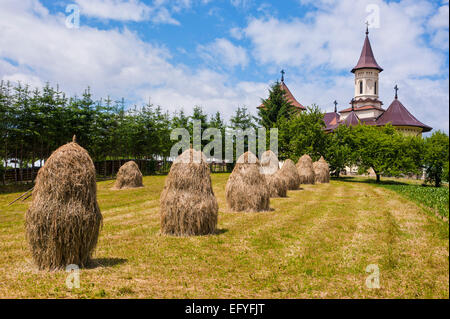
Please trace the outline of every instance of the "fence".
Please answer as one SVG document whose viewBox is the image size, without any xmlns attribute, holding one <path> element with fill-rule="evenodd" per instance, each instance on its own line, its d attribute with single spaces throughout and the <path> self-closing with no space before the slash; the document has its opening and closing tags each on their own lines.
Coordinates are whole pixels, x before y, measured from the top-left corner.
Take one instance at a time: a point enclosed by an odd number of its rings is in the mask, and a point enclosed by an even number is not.
<svg viewBox="0 0 450 319">
<path fill-rule="evenodd" d="M 171 161 L 144 159 L 122 159 L 118 160 L 112 160 L 98 161 L 94 162 L 98 180 L 114 178 L 121 166 L 131 160 L 136 162 L 143 175 L 162 175 L 168 173 L 172 164 Z M 5 184 L 33 182 L 40 168 L 39 166 L 34 168 L 24 168 L 6 169 L 0 176 L 1 183 Z M 222 173 L 231 172 L 233 165 L 228 163 L 214 162 L 209 164 L 212 173 Z"/>
</svg>

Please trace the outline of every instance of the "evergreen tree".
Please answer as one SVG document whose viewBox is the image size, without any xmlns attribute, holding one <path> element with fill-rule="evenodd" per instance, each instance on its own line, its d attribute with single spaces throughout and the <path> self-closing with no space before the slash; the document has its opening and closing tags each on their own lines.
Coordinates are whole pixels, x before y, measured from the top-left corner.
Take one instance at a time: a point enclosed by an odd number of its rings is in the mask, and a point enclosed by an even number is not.
<svg viewBox="0 0 450 319">
<path fill-rule="evenodd" d="M 295 108 L 288 100 L 286 96 L 286 92 L 282 88 L 281 83 L 277 81 L 273 84 L 269 90 L 269 97 L 262 101 L 262 105 L 258 111 L 259 120 L 259 124 L 267 129 L 277 126 L 275 125 L 282 119 L 288 119 L 296 112 Z"/>
</svg>

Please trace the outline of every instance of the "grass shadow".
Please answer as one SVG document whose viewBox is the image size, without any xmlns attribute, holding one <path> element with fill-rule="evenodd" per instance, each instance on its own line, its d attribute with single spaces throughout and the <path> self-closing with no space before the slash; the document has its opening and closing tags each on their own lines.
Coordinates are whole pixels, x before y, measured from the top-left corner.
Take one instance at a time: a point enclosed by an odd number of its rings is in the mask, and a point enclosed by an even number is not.
<svg viewBox="0 0 450 319">
<path fill-rule="evenodd" d="M 127 262 L 129 260 L 122 258 L 93 258 L 90 262 L 86 269 L 93 269 L 103 267 L 111 267 L 122 264 Z"/>
<path fill-rule="evenodd" d="M 226 229 L 216 229 L 216 232 L 215 230 L 214 235 L 220 235 L 228 232 L 230 230 Z"/>
<path fill-rule="evenodd" d="M 390 180 L 383 180 L 383 179 L 379 182 L 376 181 L 376 179 L 366 178 L 361 178 L 349 176 L 344 176 L 340 177 L 332 177 L 331 180 L 336 181 L 346 182 L 359 183 L 371 184 L 378 185 L 412 185 L 407 183 L 398 181 Z"/>
</svg>

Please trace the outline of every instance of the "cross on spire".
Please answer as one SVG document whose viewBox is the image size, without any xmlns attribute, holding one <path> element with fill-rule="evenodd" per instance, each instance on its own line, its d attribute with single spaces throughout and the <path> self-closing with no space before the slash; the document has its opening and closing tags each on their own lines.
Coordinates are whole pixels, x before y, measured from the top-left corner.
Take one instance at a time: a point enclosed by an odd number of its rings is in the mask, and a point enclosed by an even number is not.
<svg viewBox="0 0 450 319">
<path fill-rule="evenodd" d="M 398 99 L 398 93 L 399 87 L 398 89 L 397 83 L 394 88 L 395 92 L 395 99 Z"/>
<path fill-rule="evenodd" d="M 282 69 L 280 73 L 281 73 L 282 77 L 281 75 L 281 82 L 284 82 L 284 77 L 285 71 Z"/>
<path fill-rule="evenodd" d="M 337 106 L 338 102 L 336 100 L 334 101 L 335 109 L 334 107 L 334 112 L 337 113 Z"/>
<path fill-rule="evenodd" d="M 367 21 L 365 22 L 366 26 L 366 35 L 370 34 L 369 33 L 369 29 L 368 31 L 369 27 L 369 22 Z"/>
</svg>

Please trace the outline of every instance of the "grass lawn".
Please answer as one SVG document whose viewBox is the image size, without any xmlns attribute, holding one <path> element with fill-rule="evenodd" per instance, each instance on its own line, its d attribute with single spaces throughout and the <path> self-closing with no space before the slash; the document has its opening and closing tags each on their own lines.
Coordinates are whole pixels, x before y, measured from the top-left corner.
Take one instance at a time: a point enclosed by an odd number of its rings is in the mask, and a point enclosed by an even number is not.
<svg viewBox="0 0 450 319">
<path fill-rule="evenodd" d="M 144 177 L 145 188 L 135 190 L 111 191 L 111 181 L 98 182 L 98 200 L 105 220 L 94 257 L 94 267 L 80 271 L 81 288 L 70 290 L 65 285 L 67 273 L 63 271 L 47 272 L 37 270 L 31 260 L 24 234 L 24 214 L 30 201 L 5 206 L 21 193 L 8 193 L 0 195 L 0 298 L 449 298 L 449 255 L 448 224 L 440 220 L 401 194 L 356 179 L 334 180 L 329 184 L 317 185 L 303 185 L 301 190 L 288 192 L 288 198 L 270 200 L 273 211 L 262 213 L 235 213 L 226 211 L 224 188 L 229 174 L 213 174 L 212 178 L 214 190 L 219 202 L 219 231 L 216 235 L 185 238 L 168 237 L 159 234 L 159 199 L 165 176 Z M 365 270 L 369 264 L 377 264 L 380 270 L 380 289 L 368 289 L 364 283 L 369 275 Z"/>
</svg>

